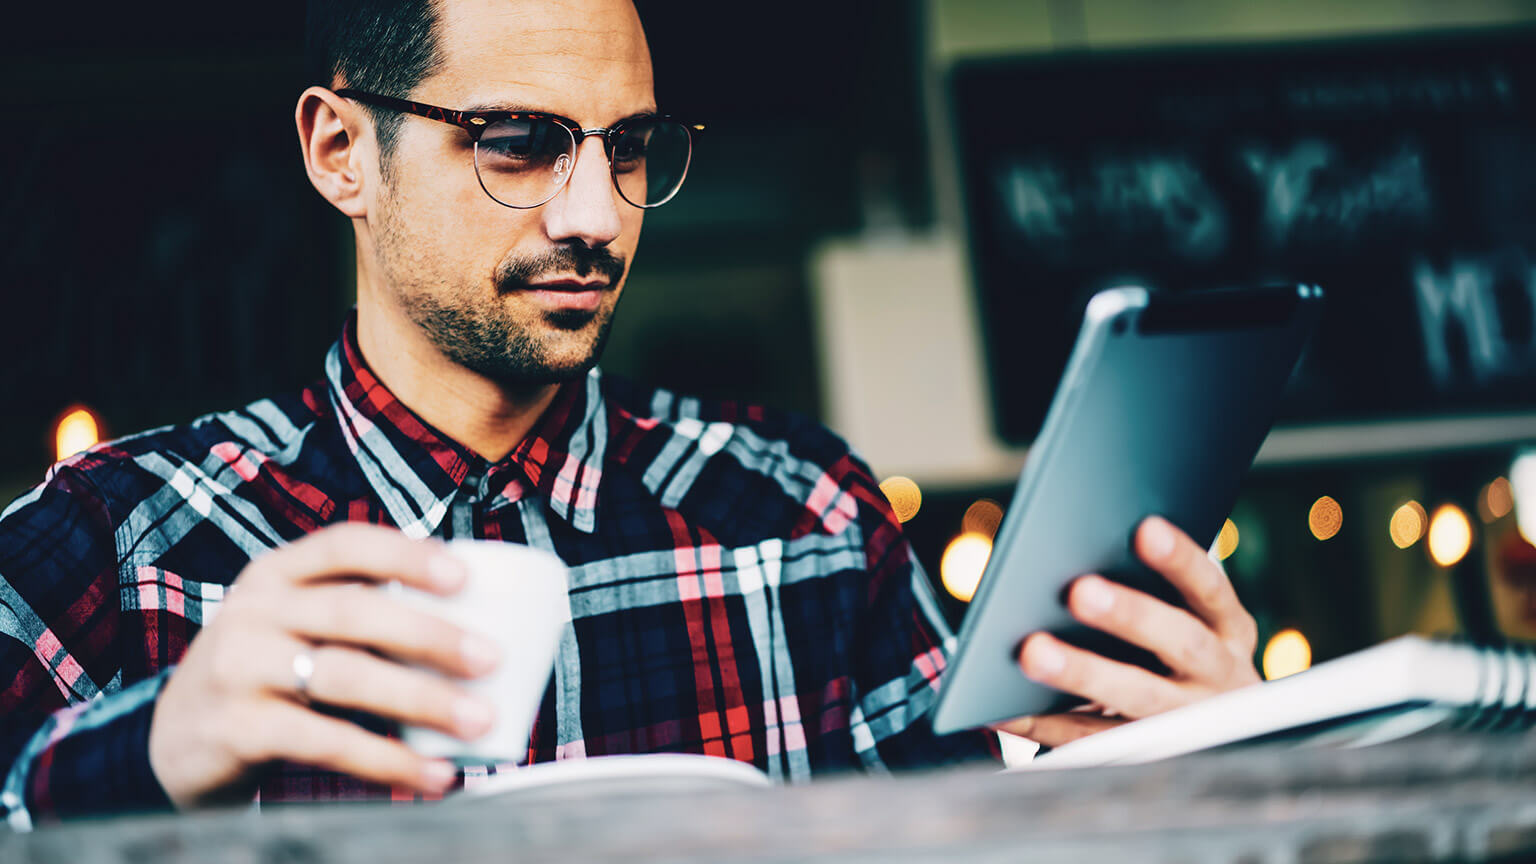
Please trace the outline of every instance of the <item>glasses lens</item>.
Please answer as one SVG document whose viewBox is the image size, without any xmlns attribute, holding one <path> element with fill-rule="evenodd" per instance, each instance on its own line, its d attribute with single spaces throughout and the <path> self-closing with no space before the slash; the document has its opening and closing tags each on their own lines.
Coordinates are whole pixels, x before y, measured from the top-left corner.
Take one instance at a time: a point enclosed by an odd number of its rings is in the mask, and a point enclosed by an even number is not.
<svg viewBox="0 0 1536 864">
<path fill-rule="evenodd" d="M 539 119 L 514 119 L 498 121 L 486 127 L 475 146 L 475 165 L 481 184 L 492 198 L 505 205 L 520 208 L 534 207 L 549 200 L 564 183 L 574 164 L 575 142 L 569 130 L 555 121 Z"/>
<path fill-rule="evenodd" d="M 691 140 L 687 128 L 680 123 L 668 120 L 647 120 L 625 124 L 623 131 L 613 142 L 612 166 L 615 183 L 621 195 L 631 204 L 641 207 L 653 207 L 666 202 L 678 191 L 686 175 L 691 153 Z"/>
</svg>

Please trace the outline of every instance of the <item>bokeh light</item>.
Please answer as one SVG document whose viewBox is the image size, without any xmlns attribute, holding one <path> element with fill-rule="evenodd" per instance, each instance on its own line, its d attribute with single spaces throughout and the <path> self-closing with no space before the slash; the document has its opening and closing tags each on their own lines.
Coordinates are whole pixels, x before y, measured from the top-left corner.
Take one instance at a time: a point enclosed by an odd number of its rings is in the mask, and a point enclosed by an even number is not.
<svg viewBox="0 0 1536 864">
<path fill-rule="evenodd" d="M 1512 495 L 1516 527 L 1523 538 L 1534 545 L 1533 538 L 1536 538 L 1536 451 L 1524 450 L 1513 460 L 1508 474 Z"/>
<path fill-rule="evenodd" d="M 1442 504 L 1435 512 L 1431 519 L 1428 534 L 1428 544 L 1431 557 L 1439 566 L 1449 568 L 1460 562 L 1470 549 L 1472 537 L 1470 520 L 1465 512 L 1453 504 Z"/>
<path fill-rule="evenodd" d="M 1227 519 L 1223 525 L 1216 540 L 1215 549 L 1218 560 L 1224 561 L 1234 553 L 1238 547 L 1240 539 L 1239 531 L 1236 525 L 1231 519 Z"/>
<path fill-rule="evenodd" d="M 1485 486 L 1479 496 L 1478 503 L 1479 513 L 1485 523 L 1490 523 L 1506 516 L 1512 511 L 1514 505 L 1513 494 L 1508 478 L 1500 476 Z"/>
<path fill-rule="evenodd" d="M 1336 500 L 1329 496 L 1323 496 L 1314 503 L 1309 511 L 1308 518 L 1309 527 L 1313 535 L 1320 541 L 1328 540 L 1338 534 L 1342 527 L 1343 515 L 1342 509 Z"/>
<path fill-rule="evenodd" d="M 880 489 L 891 504 L 899 521 L 905 523 L 911 520 L 919 511 L 922 501 L 921 490 L 913 480 L 904 476 L 894 476 L 880 482 Z"/>
<path fill-rule="evenodd" d="M 58 421 L 55 428 L 55 459 L 60 461 L 90 448 L 100 441 L 100 425 L 96 416 L 89 408 L 77 407 L 66 412 Z"/>
<path fill-rule="evenodd" d="M 1399 506 L 1392 516 L 1389 525 L 1389 534 L 1394 545 L 1400 549 L 1407 549 L 1419 541 L 1424 535 L 1429 522 L 1426 511 L 1419 502 L 1411 500 Z"/>
<path fill-rule="evenodd" d="M 975 594 L 992 549 L 992 540 L 986 536 L 975 533 L 963 533 L 950 542 L 942 557 L 940 567 L 942 582 L 951 595 L 964 602 L 969 602 Z"/>
<path fill-rule="evenodd" d="M 1266 680 L 1275 680 L 1307 670 L 1311 666 L 1312 654 L 1309 642 L 1303 634 L 1296 629 L 1288 628 L 1274 634 L 1267 643 L 1262 656 L 1262 670 Z"/>
<path fill-rule="evenodd" d="M 979 534 L 989 538 L 994 537 L 1003 518 L 1004 512 L 1002 508 L 997 502 L 990 499 L 980 499 L 969 506 L 962 519 L 962 532 Z"/>
</svg>

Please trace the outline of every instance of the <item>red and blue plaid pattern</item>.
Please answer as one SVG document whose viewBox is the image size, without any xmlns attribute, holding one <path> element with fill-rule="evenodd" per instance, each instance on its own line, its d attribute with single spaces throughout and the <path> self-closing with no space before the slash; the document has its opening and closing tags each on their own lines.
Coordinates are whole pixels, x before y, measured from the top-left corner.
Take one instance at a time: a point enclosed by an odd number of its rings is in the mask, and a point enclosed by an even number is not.
<svg viewBox="0 0 1536 864">
<path fill-rule="evenodd" d="M 97 447 L 60 464 L 0 516 L 0 764 L 0 809 L 17 828 L 41 819 L 169 804 L 147 763 L 147 734 L 155 699 L 166 677 L 250 558 L 328 524 L 352 519 L 397 526 L 408 535 L 500 539 L 551 549 L 569 564 L 572 614 L 529 747 L 533 761 L 638 752 L 702 753 L 746 761 L 789 783 L 844 769 L 883 770 L 996 755 L 990 734 L 934 737 L 926 721 L 950 639 L 923 575 L 872 476 L 840 440 L 810 420 L 734 403 L 710 404 L 592 374 L 564 386 L 531 434 L 506 458 L 492 465 L 436 431 L 397 400 L 364 364 L 350 324 L 327 358 L 325 379 L 302 392 Z M 261 781 L 261 802 L 411 797 L 351 778 L 293 765 L 277 765 Z M 466 768 L 466 785 L 513 766 Z M 355 717 L 368 728 L 389 732 L 376 718 Z"/>
</svg>

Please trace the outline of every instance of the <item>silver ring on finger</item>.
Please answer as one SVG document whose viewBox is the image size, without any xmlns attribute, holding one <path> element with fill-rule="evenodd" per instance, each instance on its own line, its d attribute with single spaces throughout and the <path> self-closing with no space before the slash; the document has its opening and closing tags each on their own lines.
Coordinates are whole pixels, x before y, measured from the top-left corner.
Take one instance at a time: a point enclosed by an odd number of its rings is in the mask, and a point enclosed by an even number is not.
<svg viewBox="0 0 1536 864">
<path fill-rule="evenodd" d="M 309 702 L 310 690 L 315 667 L 314 652 L 306 647 L 295 654 L 292 661 L 292 670 L 294 678 L 294 690 L 301 701 Z"/>
</svg>

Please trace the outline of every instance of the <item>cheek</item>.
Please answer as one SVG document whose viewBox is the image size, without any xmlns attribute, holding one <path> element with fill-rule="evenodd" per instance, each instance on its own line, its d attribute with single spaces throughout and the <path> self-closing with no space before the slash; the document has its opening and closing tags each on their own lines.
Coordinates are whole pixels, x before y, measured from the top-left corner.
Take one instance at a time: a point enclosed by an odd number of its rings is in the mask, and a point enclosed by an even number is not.
<svg viewBox="0 0 1536 864">
<path fill-rule="evenodd" d="M 623 255 L 626 261 L 632 261 L 639 239 L 643 223 L 645 211 L 623 202 L 619 202 L 621 229 L 620 234 L 615 240 L 611 247 L 614 252 Z"/>
<path fill-rule="evenodd" d="M 469 188 L 449 188 L 445 182 L 417 184 L 401 198 L 396 213 L 396 222 L 404 225 L 406 229 L 401 239 L 410 247 L 399 251 L 406 257 L 425 263 L 442 281 L 461 285 L 490 284 L 499 265 L 510 256 L 523 252 L 544 251 L 536 211 L 521 211 L 503 207 L 488 198 L 471 176 Z"/>
<path fill-rule="evenodd" d="M 477 238 L 505 237 L 520 213 L 498 205 L 487 196 L 479 184 L 474 168 L 473 151 L 457 146 L 447 135 L 427 136 L 417 134 L 402 145 L 396 172 L 402 207 L 410 207 L 400 213 L 422 234 L 437 237 L 444 246 L 473 245 Z"/>
</svg>

